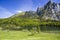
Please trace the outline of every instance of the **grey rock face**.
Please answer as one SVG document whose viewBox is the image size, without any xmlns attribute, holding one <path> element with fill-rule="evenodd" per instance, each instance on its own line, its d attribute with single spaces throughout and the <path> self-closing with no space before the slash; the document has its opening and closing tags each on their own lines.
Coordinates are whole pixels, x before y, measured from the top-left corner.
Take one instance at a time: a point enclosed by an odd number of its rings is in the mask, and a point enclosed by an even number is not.
<svg viewBox="0 0 60 40">
<path fill-rule="evenodd" d="M 56 20 L 60 20 L 60 4 L 55 3 L 55 2 L 50 1 L 45 5 L 43 6 L 45 7 L 39 8 L 37 9 L 37 13 L 41 18 L 46 19 Z"/>
</svg>

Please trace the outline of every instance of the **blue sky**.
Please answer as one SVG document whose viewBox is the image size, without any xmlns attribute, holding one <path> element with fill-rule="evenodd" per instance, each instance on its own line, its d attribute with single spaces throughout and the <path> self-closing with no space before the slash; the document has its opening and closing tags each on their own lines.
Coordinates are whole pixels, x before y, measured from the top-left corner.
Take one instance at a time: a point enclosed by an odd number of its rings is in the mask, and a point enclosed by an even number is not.
<svg viewBox="0 0 60 40">
<path fill-rule="evenodd" d="M 6 18 L 11 16 L 21 11 L 27 11 L 31 10 L 36 11 L 37 7 L 41 7 L 45 5 L 49 0 L 0 0 L 0 18 Z M 54 2 L 59 3 L 60 3 L 60 0 L 53 0 Z"/>
</svg>

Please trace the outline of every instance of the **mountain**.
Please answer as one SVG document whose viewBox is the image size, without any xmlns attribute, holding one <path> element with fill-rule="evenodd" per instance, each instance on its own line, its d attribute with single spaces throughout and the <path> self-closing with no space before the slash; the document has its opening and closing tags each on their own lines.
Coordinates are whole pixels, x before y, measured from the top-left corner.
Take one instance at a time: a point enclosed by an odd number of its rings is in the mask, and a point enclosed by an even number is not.
<svg viewBox="0 0 60 40">
<path fill-rule="evenodd" d="M 41 8 L 39 7 L 38 6 L 37 11 L 28 11 L 19 13 L 12 16 L 8 18 L 2 19 L 0 19 L 0 30 L 2 27 L 2 30 L 7 30 L 5 29 L 10 30 L 26 30 L 24 29 L 29 30 L 31 30 L 29 31 L 34 30 L 38 30 L 36 31 L 40 30 L 38 31 L 42 30 L 41 31 L 45 30 L 49 30 L 49 31 L 53 29 L 53 30 L 57 31 L 55 30 L 60 30 L 60 4 L 54 3 L 56 2 L 49 1 L 48 3 Z"/>
<path fill-rule="evenodd" d="M 45 7 L 39 8 L 38 6 L 37 11 L 37 13 L 40 17 L 42 19 L 47 19 L 56 20 L 60 20 L 60 3 L 56 4 L 58 3 L 52 2 L 51 0 L 45 5 L 43 6 Z"/>
<path fill-rule="evenodd" d="M 27 12 L 22 12 L 14 15 L 10 18 L 15 18 L 13 17 L 17 18 L 15 17 L 20 18 L 34 18 L 32 19 L 37 18 L 38 18 L 38 16 L 36 12 L 34 11 L 25 11 Z"/>
<path fill-rule="evenodd" d="M 25 15 L 25 12 L 21 12 L 21 13 L 16 14 L 10 17 L 11 18 L 20 17 Z"/>
<path fill-rule="evenodd" d="M 34 18 L 32 19 L 36 18 L 34 19 L 38 18 L 46 20 L 53 20 L 60 21 L 60 3 L 58 3 L 52 2 L 51 0 L 49 1 L 48 2 L 48 3 L 44 5 L 44 6 L 40 8 L 39 6 L 37 9 L 37 11 L 28 11 L 19 13 L 12 16 L 13 19 L 15 17 L 20 18 Z"/>
</svg>

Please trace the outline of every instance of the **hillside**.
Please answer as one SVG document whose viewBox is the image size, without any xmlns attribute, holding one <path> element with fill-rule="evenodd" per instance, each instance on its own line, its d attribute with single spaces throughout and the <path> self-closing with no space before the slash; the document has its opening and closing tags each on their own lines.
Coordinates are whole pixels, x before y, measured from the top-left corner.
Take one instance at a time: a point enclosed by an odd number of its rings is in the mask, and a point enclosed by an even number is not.
<svg viewBox="0 0 60 40">
<path fill-rule="evenodd" d="M 36 13 L 35 11 L 28 11 L 19 13 L 12 16 L 8 18 L 4 19 L 0 19 L 0 29 L 7 30 L 5 29 L 12 30 L 24 30 L 22 29 L 30 31 L 32 30 L 36 30 L 38 32 L 43 31 L 47 31 L 45 30 L 49 31 L 53 31 L 60 30 L 60 10 L 59 9 L 60 5 L 53 2 L 49 1 L 45 6 L 41 8 L 37 8 L 37 9 Z M 57 9 L 56 10 L 56 8 L 57 8 Z"/>
<path fill-rule="evenodd" d="M 28 11 L 16 14 L 11 17 L 11 18 L 15 17 L 20 18 L 31 18 L 35 19 L 48 20 L 53 20 L 60 21 L 60 3 L 57 3 L 50 1 L 42 7 L 41 8 L 39 7 L 38 6 L 37 11 Z"/>
<path fill-rule="evenodd" d="M 15 17 L 20 18 L 30 18 L 35 19 L 39 17 L 35 11 L 25 11 L 27 12 L 22 12 L 14 15 L 9 18 L 17 18 Z"/>
</svg>

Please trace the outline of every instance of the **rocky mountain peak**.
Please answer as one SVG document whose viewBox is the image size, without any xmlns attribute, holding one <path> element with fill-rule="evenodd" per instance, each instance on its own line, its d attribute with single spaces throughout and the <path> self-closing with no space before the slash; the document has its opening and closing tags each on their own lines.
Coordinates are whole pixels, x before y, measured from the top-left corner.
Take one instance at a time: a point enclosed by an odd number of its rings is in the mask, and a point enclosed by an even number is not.
<svg viewBox="0 0 60 40">
<path fill-rule="evenodd" d="M 44 19 L 48 19 L 55 20 L 60 20 L 59 16 L 60 18 L 60 4 L 53 2 L 51 1 L 53 0 L 49 0 L 47 4 L 45 5 L 43 6 L 45 7 L 39 8 L 37 10 L 37 14 L 40 14 L 40 17 Z"/>
</svg>

